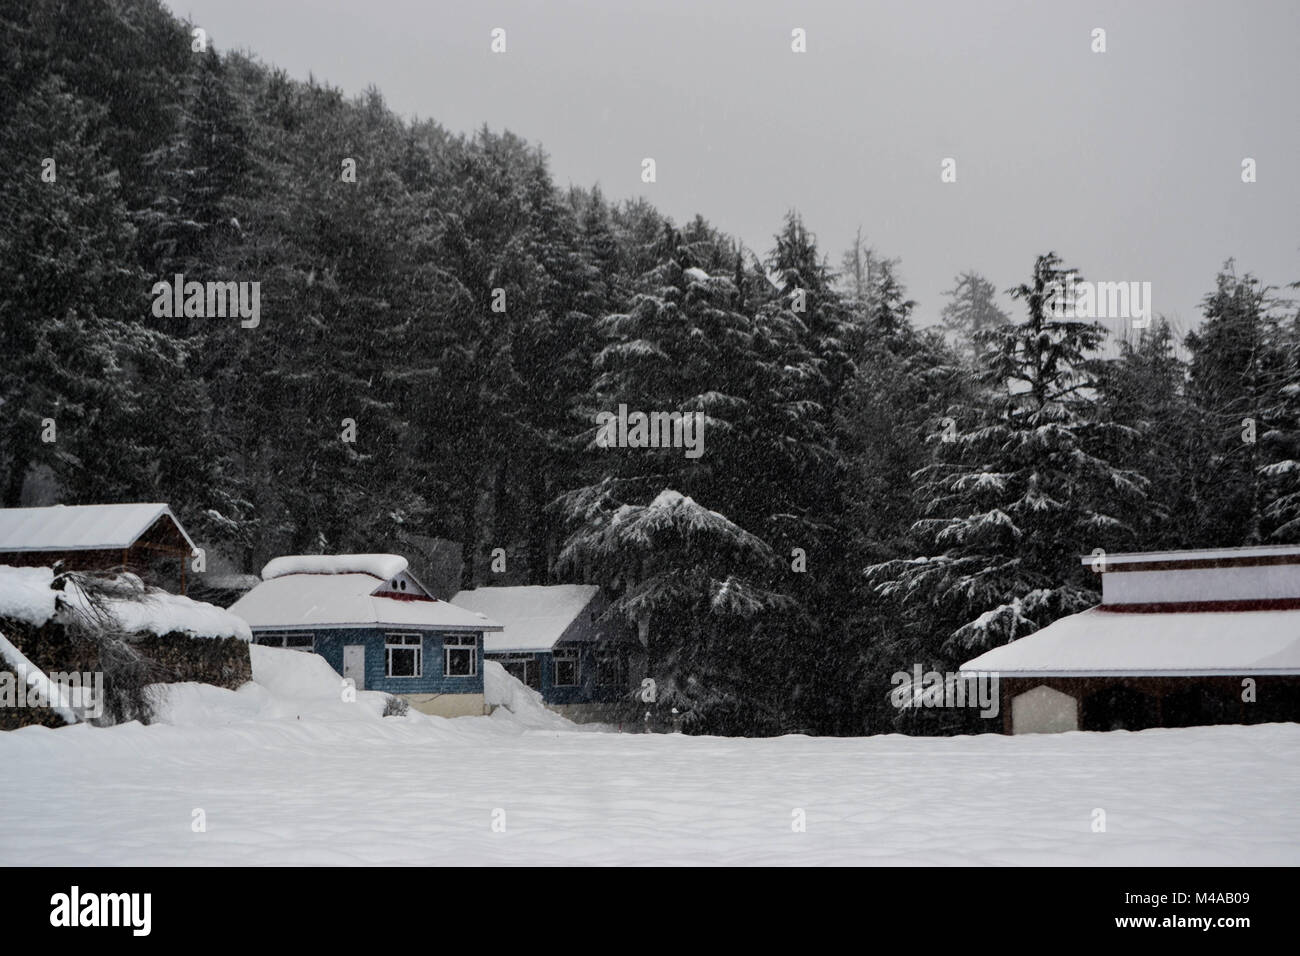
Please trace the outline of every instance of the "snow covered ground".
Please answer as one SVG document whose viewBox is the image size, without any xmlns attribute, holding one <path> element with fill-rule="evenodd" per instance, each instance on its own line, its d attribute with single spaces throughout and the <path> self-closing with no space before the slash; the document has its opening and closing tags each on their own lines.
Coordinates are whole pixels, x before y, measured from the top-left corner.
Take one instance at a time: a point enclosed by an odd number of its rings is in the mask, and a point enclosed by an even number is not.
<svg viewBox="0 0 1300 956">
<path fill-rule="evenodd" d="M 338 677 L 315 655 L 253 647 L 255 682 L 235 693 L 198 684 L 170 688 L 166 724 L 27 729 L 0 736 L 0 864 L 966 864 L 1298 864 L 1300 856 L 1300 724 L 1017 737 L 810 739 L 733 739 L 589 732 L 542 712 L 528 695 L 506 687 L 516 714 L 502 708 L 489 718 L 381 717 L 384 695 L 361 693 L 354 704 L 341 701 Z M 1093 832 L 1094 810 L 1105 810 L 1105 832 Z M 799 809 L 806 815 L 806 833 L 792 828 Z M 206 829 L 195 833 L 196 810 L 202 810 Z"/>
</svg>

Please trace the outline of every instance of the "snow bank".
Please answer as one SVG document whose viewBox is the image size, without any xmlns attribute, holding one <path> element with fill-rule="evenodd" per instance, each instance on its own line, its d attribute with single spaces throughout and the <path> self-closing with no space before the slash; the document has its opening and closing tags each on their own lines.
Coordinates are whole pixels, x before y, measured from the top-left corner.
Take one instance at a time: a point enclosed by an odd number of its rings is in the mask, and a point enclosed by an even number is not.
<svg viewBox="0 0 1300 956">
<path fill-rule="evenodd" d="M 1293 724 L 1017 736 L 817 738 L 794 736 L 761 739 L 520 731 L 490 718 L 361 719 L 326 721 L 305 710 L 222 726 L 32 727 L 0 735 L 0 865 L 401 865 L 871 865 L 1097 865 L 1296 866 L 1300 856 L 1300 726 Z M 192 807 L 205 810 L 209 830 L 197 839 L 187 826 Z M 493 808 L 508 812 L 506 833 L 492 830 Z M 1106 833 L 1092 831 L 1097 807 L 1106 809 Z M 791 831 L 796 808 L 806 813 L 806 832 Z M 211 703 L 196 693 L 187 704 L 195 711 Z"/>
<path fill-rule="evenodd" d="M 249 647 L 253 679 L 235 691 L 193 682 L 151 685 L 150 690 L 155 722 L 184 727 L 218 727 L 254 721 L 287 719 L 328 723 L 353 722 L 369 723 L 380 719 L 388 702 L 388 695 L 372 691 L 356 691 L 345 696 L 343 679 L 320 655 L 283 648 L 266 647 L 254 644 Z"/>
<path fill-rule="evenodd" d="M 52 569 L 41 567 L 13 567 L 0 565 L 0 617 L 23 621 L 38 627 L 44 625 L 55 613 L 57 592 L 51 589 L 53 578 Z"/>
<path fill-rule="evenodd" d="M 375 691 L 355 690 L 318 654 L 288 649 L 250 645 L 253 683 L 271 698 L 270 713 L 280 716 L 308 717 L 328 721 L 369 721 L 381 718 L 390 698 L 388 694 Z"/>
<path fill-rule="evenodd" d="M 397 576 L 407 569 L 408 563 L 404 557 L 390 554 L 349 554 L 345 555 L 305 555 L 283 556 L 273 559 L 263 568 L 262 575 L 263 581 L 294 574 L 337 574 L 364 573 L 386 580 Z"/>
<path fill-rule="evenodd" d="M 150 685 L 147 690 L 155 722 L 181 727 L 218 727 L 275 716 L 275 703 L 270 694 L 258 684 L 249 682 L 237 691 L 197 682 L 178 682 Z"/>
<path fill-rule="evenodd" d="M 253 645 L 249 647 L 253 679 L 275 696 L 297 698 L 339 698 L 343 679 L 319 654 L 287 649 Z"/>
<path fill-rule="evenodd" d="M 539 692 L 529 687 L 508 673 L 500 663 L 487 659 L 484 664 L 484 690 L 486 703 L 495 708 L 492 714 L 493 719 L 532 729 L 568 730 L 573 731 L 578 729 L 577 725 L 554 712 L 547 709 Z"/>
</svg>

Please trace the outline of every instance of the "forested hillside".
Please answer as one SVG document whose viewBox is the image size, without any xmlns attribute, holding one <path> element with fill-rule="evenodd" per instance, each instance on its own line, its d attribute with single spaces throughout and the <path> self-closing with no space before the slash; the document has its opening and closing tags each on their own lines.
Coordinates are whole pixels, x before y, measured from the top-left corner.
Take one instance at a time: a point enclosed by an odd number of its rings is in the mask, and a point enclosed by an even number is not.
<svg viewBox="0 0 1300 956">
<path fill-rule="evenodd" d="M 558 189 L 544 152 L 506 131 L 461 135 L 392 114 L 377 89 L 351 99 L 319 77 L 304 82 L 211 40 L 204 48 L 155 0 L 4 5 L 0 18 L 0 485 L 6 507 L 28 503 L 36 486 L 56 489 L 59 502 L 168 501 L 204 546 L 250 573 L 284 553 L 415 552 L 432 537 L 461 544 L 461 584 L 599 582 L 648 640 L 660 707 L 679 707 L 693 732 L 957 732 L 970 713 L 930 711 L 900 719 L 889 704 L 890 674 L 919 662 L 942 670 L 1096 602 L 1095 577 L 1078 556 L 1103 551 L 1300 542 L 1300 325 L 1286 276 L 1269 285 L 1233 263 L 1206 279 L 1202 321 L 1183 342 L 1159 318 L 1148 328 L 1056 318 L 1053 283 L 1068 271 L 1069 228 L 1017 277 L 956 276 L 949 303 L 909 301 L 898 262 L 858 241 L 849 251 L 822 249 L 796 211 L 774 224 L 770 247 L 752 250 L 701 216 L 684 222 L 591 188 Z M 702 413 L 704 452 L 598 446 L 596 414 L 619 409 Z M 260 283 L 260 321 L 156 314 L 154 285 L 185 279 Z M 1017 315 L 999 309 L 997 290 L 1012 289 Z"/>
</svg>

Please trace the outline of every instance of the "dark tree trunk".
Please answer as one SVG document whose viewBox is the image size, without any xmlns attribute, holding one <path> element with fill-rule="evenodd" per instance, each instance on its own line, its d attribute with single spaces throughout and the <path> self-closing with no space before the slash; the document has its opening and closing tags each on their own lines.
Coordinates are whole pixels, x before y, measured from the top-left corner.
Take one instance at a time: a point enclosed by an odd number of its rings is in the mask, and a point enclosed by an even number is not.
<svg viewBox="0 0 1300 956">
<path fill-rule="evenodd" d="M 528 529 L 528 582 L 534 584 L 551 583 L 550 564 L 548 560 L 547 535 L 549 524 L 549 516 L 545 509 L 547 504 L 545 476 L 540 468 L 535 468 L 529 478 L 531 518 Z"/>
<path fill-rule="evenodd" d="M 476 566 L 479 547 L 479 533 L 478 510 L 479 501 L 478 474 L 472 474 L 468 478 L 464 492 L 465 496 L 462 503 L 462 555 L 461 590 L 472 589 L 476 584 Z"/>
<path fill-rule="evenodd" d="M 9 508 L 20 507 L 23 487 L 29 467 L 30 456 L 20 449 L 15 449 L 13 453 L 9 471 L 4 490 L 4 507 Z"/>
</svg>

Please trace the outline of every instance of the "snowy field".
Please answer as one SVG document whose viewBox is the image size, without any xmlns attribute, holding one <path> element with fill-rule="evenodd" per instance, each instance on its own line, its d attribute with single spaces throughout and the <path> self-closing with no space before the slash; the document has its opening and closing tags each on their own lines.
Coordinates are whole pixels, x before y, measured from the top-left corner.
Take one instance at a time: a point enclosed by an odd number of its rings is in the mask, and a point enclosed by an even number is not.
<svg viewBox="0 0 1300 956">
<path fill-rule="evenodd" d="M 1297 724 L 1020 737 L 811 739 L 734 739 L 593 732 L 536 711 L 524 688 L 506 689 L 514 709 L 483 718 L 380 717 L 381 696 L 364 693 L 355 704 L 339 701 L 337 677 L 315 656 L 254 647 L 256 682 L 234 692 L 194 684 L 173 687 L 164 725 L 25 730 L 0 735 L 0 864 L 916 864 L 1300 864 L 1300 728 Z M 1095 808 L 1105 810 L 1106 832 L 1092 832 Z M 806 833 L 793 830 L 796 809 L 806 814 Z M 207 830 L 194 833 L 195 811 L 202 809 Z"/>
</svg>

